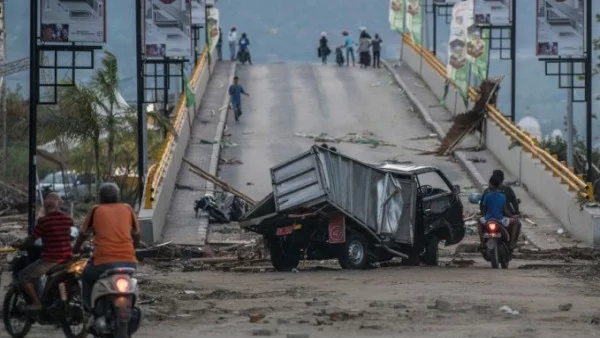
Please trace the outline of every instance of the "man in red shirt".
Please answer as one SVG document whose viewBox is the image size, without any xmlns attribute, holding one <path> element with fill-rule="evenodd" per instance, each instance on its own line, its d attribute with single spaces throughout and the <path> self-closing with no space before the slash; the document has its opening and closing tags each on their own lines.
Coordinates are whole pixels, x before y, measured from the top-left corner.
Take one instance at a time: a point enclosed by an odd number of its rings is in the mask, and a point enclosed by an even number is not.
<svg viewBox="0 0 600 338">
<path fill-rule="evenodd" d="M 33 282 L 46 274 L 49 270 L 58 265 L 69 261 L 72 256 L 70 233 L 71 228 L 74 224 L 73 219 L 60 211 L 61 199 L 57 193 L 51 193 L 46 196 L 44 202 L 45 216 L 39 218 L 36 226 L 32 232 L 22 244 L 16 244 L 12 246 L 18 249 L 25 249 L 34 244 L 36 240 L 41 238 L 42 242 L 42 255 L 40 259 L 32 263 L 20 272 L 18 278 L 22 289 L 30 298 L 32 302 L 28 308 L 32 311 L 41 311 L 42 305 L 34 286 Z"/>
</svg>

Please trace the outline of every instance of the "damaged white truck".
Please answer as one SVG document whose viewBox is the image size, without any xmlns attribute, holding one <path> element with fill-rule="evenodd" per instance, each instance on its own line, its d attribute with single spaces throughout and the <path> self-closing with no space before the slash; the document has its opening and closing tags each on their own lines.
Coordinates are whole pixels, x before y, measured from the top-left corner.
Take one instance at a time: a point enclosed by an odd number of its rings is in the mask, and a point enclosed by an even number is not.
<svg viewBox="0 0 600 338">
<path fill-rule="evenodd" d="M 388 163 L 374 165 L 363 163 L 342 154 L 331 148 L 314 145 L 309 151 L 271 169 L 273 191 L 243 216 L 240 223 L 244 228 L 263 235 L 270 252 L 272 264 L 277 271 L 289 271 L 297 267 L 301 259 L 313 260 L 338 259 L 340 266 L 345 269 L 365 269 L 372 263 L 390 260 L 395 257 L 401 257 L 404 263 L 414 264 L 438 265 L 438 246 L 441 240 L 447 245 L 456 244 L 463 239 L 465 232 L 462 203 L 459 197 L 460 189 L 452 184 L 438 168 L 426 166 L 407 166 Z"/>
</svg>

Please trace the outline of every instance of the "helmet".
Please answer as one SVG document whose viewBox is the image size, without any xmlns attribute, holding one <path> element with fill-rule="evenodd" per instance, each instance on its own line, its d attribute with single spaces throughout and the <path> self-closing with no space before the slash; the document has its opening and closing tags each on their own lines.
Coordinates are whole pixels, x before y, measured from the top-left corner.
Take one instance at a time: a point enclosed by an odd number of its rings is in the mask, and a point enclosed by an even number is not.
<svg viewBox="0 0 600 338">
<path fill-rule="evenodd" d="M 349 33 L 345 30 L 343 30 L 342 33 L 342 35 L 346 35 Z"/>
<path fill-rule="evenodd" d="M 120 189 L 115 183 L 109 182 L 107 183 L 103 183 L 100 188 L 98 194 L 100 204 L 107 203 L 116 203 L 119 201 Z"/>
<path fill-rule="evenodd" d="M 321 37 L 326 37 L 327 35 L 327 33 L 325 32 L 321 32 Z"/>
<path fill-rule="evenodd" d="M 470 195 L 469 193 L 468 199 L 471 204 L 477 204 L 480 202 L 482 195 L 481 193 L 471 193 Z"/>
<path fill-rule="evenodd" d="M 236 26 L 234 24 L 231 28 L 231 30 L 236 30 Z"/>
</svg>

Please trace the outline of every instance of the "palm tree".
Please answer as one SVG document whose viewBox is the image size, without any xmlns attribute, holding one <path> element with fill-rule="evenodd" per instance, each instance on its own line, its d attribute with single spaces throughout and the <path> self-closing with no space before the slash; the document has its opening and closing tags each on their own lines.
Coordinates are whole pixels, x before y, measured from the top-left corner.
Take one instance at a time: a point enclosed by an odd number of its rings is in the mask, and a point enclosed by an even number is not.
<svg viewBox="0 0 600 338">
<path fill-rule="evenodd" d="M 103 129 L 103 121 L 96 111 L 97 96 L 93 89 L 84 85 L 77 85 L 63 87 L 59 94 L 58 106 L 53 109 L 49 109 L 39 118 L 38 122 L 41 127 L 42 138 L 49 139 L 64 139 L 81 145 L 86 143 L 92 145 L 94 156 L 94 163 L 96 174 L 96 181 L 100 182 L 100 159 L 101 145 L 100 140 Z"/>
<path fill-rule="evenodd" d="M 105 51 L 104 57 L 101 62 L 102 68 L 98 69 L 92 78 L 92 87 L 97 91 L 96 104 L 100 109 L 103 116 L 103 129 L 106 134 L 107 140 L 107 147 L 106 151 L 107 157 L 107 162 L 105 176 L 107 178 L 111 177 L 114 171 L 115 155 L 115 139 L 119 128 L 123 110 L 127 108 L 119 100 L 119 88 L 118 63 L 115 55 L 109 51 Z"/>
</svg>

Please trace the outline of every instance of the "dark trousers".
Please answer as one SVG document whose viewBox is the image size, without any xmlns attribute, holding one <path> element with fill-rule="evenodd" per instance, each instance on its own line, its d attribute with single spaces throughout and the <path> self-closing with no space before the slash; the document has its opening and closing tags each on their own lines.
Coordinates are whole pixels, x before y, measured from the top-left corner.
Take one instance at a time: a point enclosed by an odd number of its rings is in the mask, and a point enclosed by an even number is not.
<svg viewBox="0 0 600 338">
<path fill-rule="evenodd" d="M 346 50 L 346 62 L 348 66 L 350 62 L 350 56 L 352 59 L 352 64 L 355 65 L 354 47 L 347 47 Z"/>
<path fill-rule="evenodd" d="M 94 265 L 93 262 L 89 261 L 84 270 L 82 276 L 82 288 L 84 307 L 91 311 L 93 305 L 89 303 L 91 302 L 92 290 L 94 284 L 105 271 L 116 268 L 136 268 L 136 263 L 126 262 L 116 262 L 98 265 Z"/>
<path fill-rule="evenodd" d="M 380 68 L 380 51 L 373 51 L 373 67 L 377 67 Z"/>
</svg>

